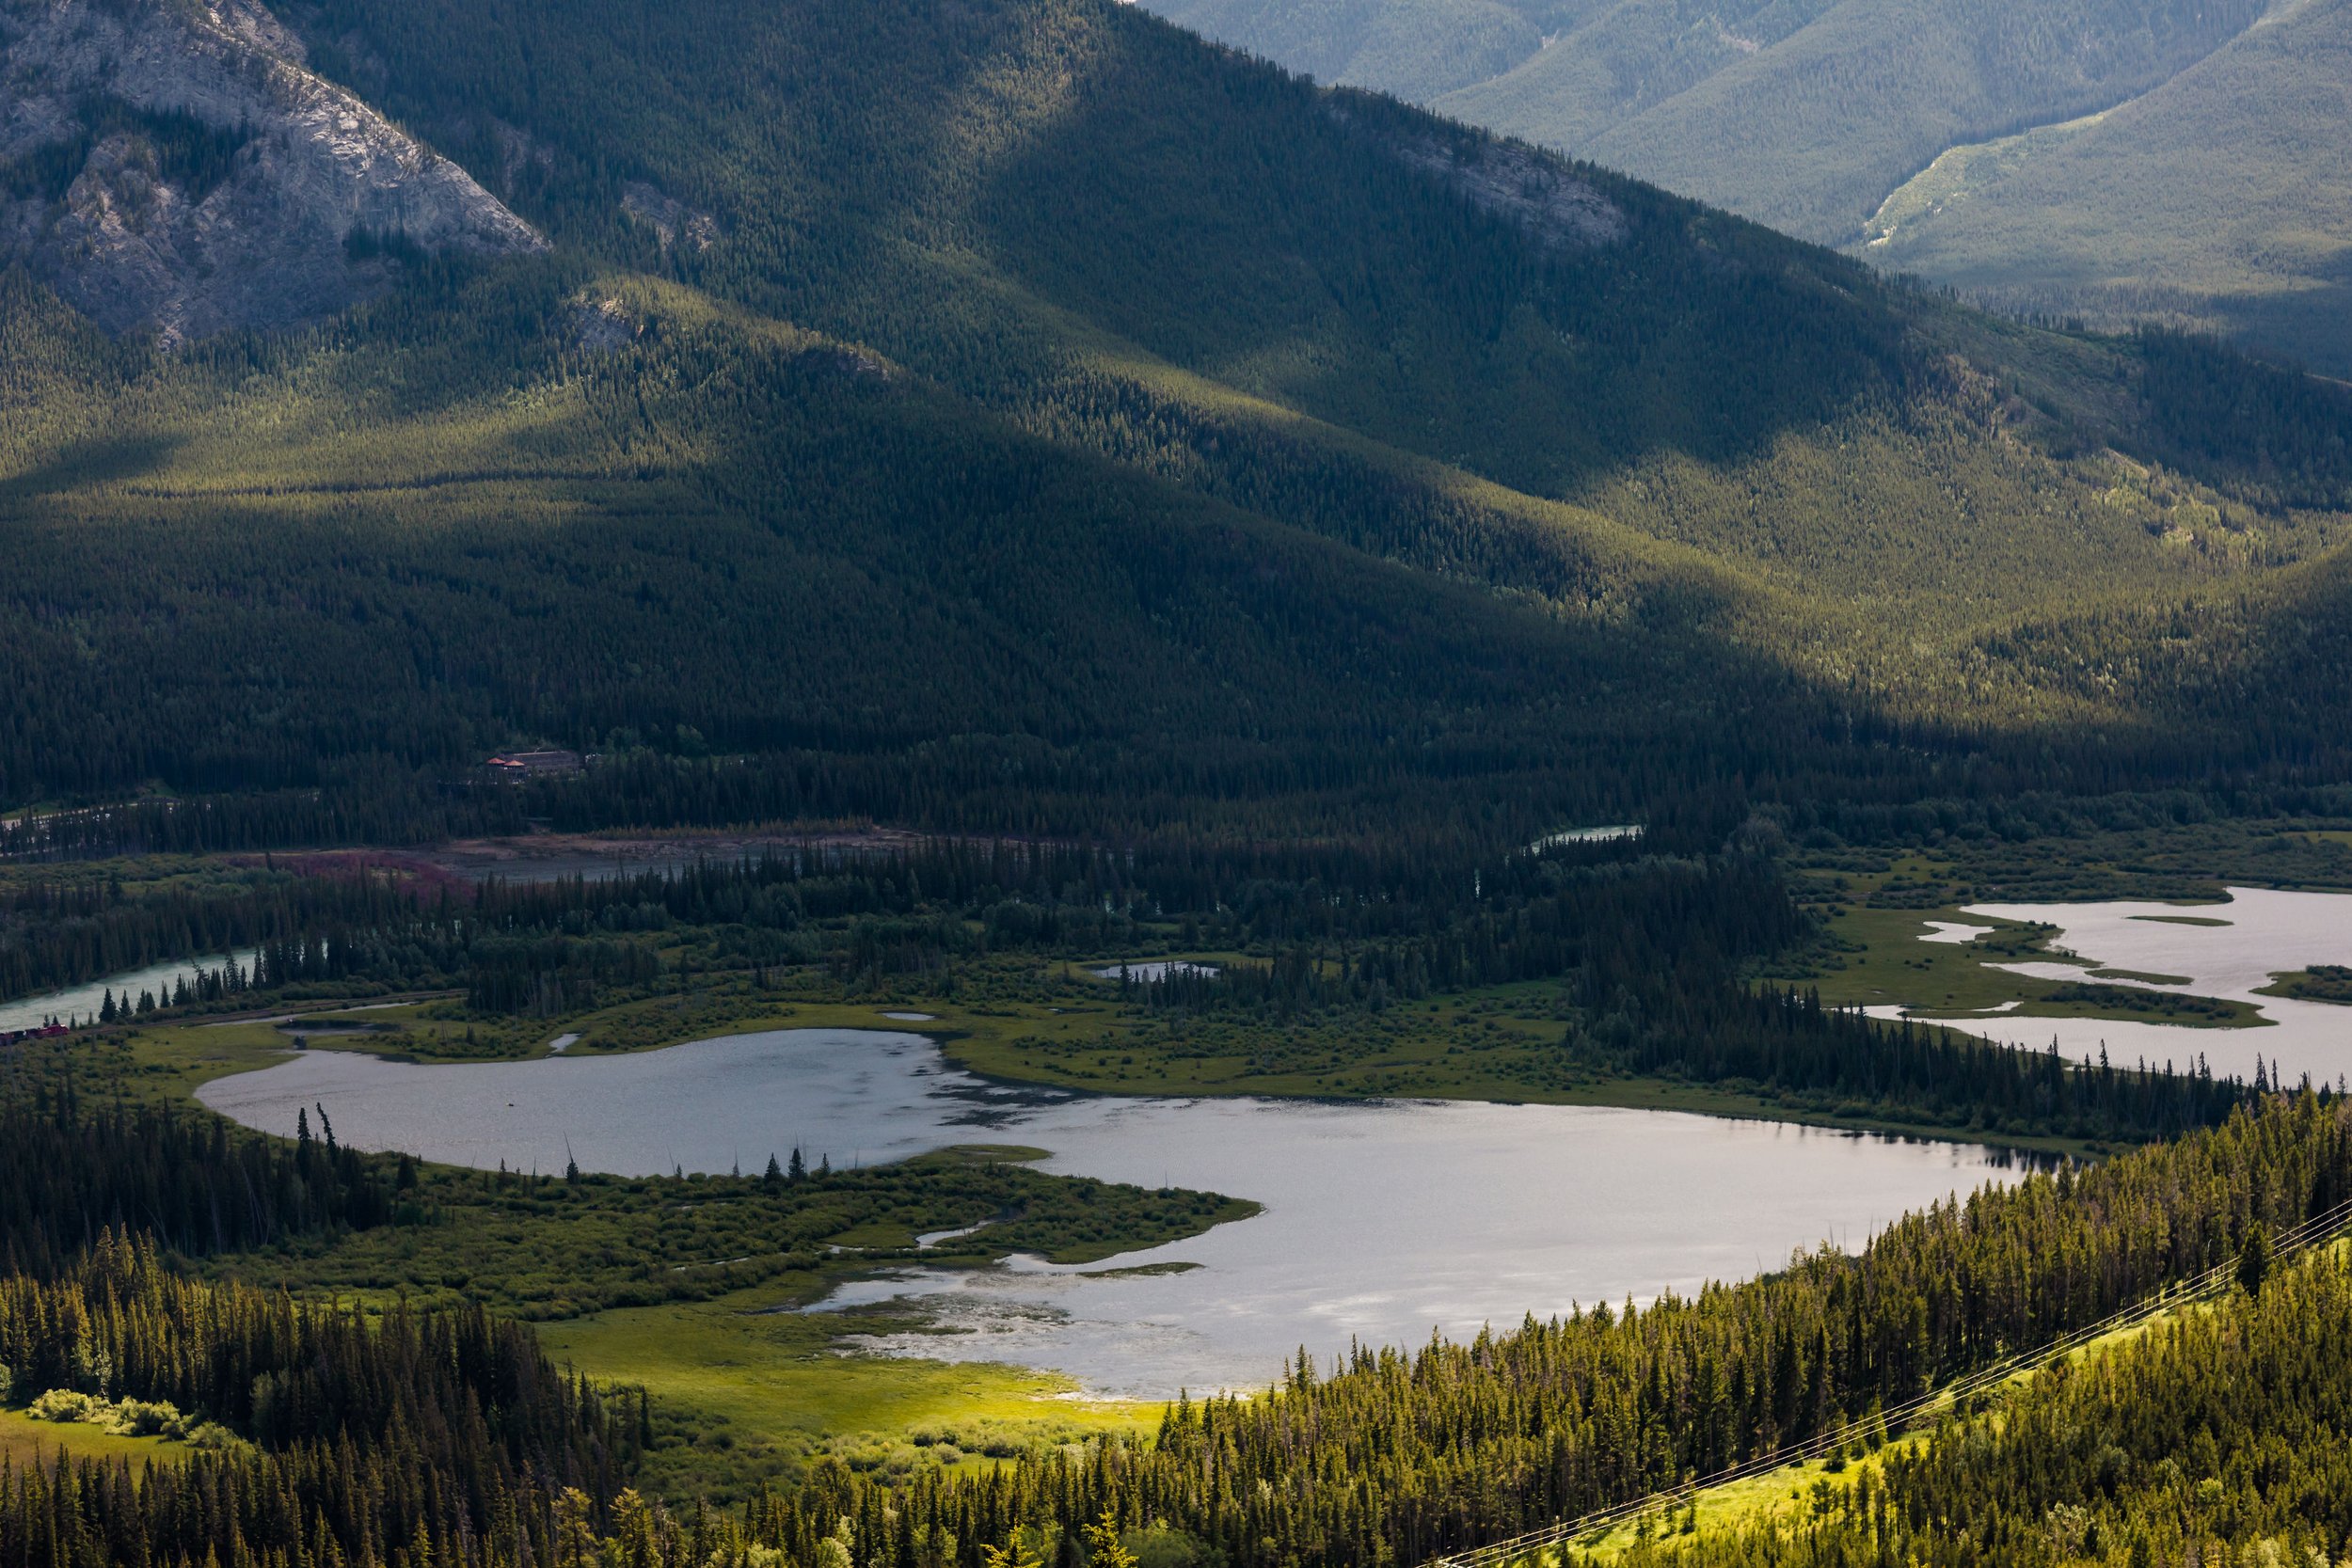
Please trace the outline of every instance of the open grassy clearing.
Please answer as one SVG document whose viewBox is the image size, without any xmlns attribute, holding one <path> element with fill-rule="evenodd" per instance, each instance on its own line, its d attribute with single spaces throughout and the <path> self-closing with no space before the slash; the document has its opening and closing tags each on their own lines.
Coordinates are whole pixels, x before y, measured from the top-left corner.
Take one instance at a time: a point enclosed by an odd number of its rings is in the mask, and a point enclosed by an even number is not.
<svg viewBox="0 0 2352 1568">
<path fill-rule="evenodd" d="M 53 1464 L 60 1449 L 76 1458 L 128 1461 L 135 1466 L 152 1461 L 169 1462 L 189 1451 L 184 1444 L 156 1436 L 122 1436 L 85 1423 L 38 1420 L 20 1409 L 0 1409 L 0 1462 L 24 1466 Z"/>
<path fill-rule="evenodd" d="M 395 1295 L 468 1301 L 544 1322 L 615 1307 L 712 1298 L 744 1286 L 802 1278 L 815 1285 L 883 1263 L 977 1264 L 1021 1251 L 1061 1263 L 1089 1263 L 1189 1237 L 1259 1212 L 1256 1202 L 1179 1188 L 1150 1189 L 1031 1169 L 1045 1151 L 1014 1146 L 968 1145 L 868 1167 L 792 1176 L 558 1177 L 421 1166 L 404 1174 L 405 1221 L 317 1244 L 240 1255 L 223 1269 L 251 1280 L 382 1302 Z M 920 1249 L 917 1236 L 964 1228 L 970 1232 Z"/>
<path fill-rule="evenodd" d="M 815 1277 L 800 1277 L 707 1301 L 617 1309 L 540 1326 L 543 1346 L 601 1382 L 644 1387 L 651 1395 L 655 1440 L 646 1476 L 651 1485 L 675 1497 L 696 1492 L 728 1502 L 765 1481 L 787 1480 L 818 1454 L 835 1454 L 856 1467 L 903 1473 L 924 1465 L 984 1465 L 1037 1444 L 1073 1441 L 1105 1432 L 1149 1430 L 1160 1419 L 1158 1404 L 1085 1399 L 1066 1378 L 1015 1367 L 841 1354 L 841 1335 L 916 1327 L 917 1321 L 885 1308 L 810 1315 L 789 1310 L 820 1291 Z"/>
<path fill-rule="evenodd" d="M 1916 1435 L 1893 1439 L 1883 1449 L 1861 1456 L 1804 1461 L 1756 1476 L 1696 1491 L 1677 1501 L 1577 1541 L 1570 1562 L 1613 1562 L 1638 1544 L 1660 1536 L 1694 1536 L 1742 1529 L 1772 1516 L 1810 1512 L 1834 1488 L 1841 1490 L 1883 1468 L 1883 1455 L 1918 1443 Z M 1564 1560 L 1560 1552 L 1550 1552 L 1540 1560 L 1554 1565 Z"/>
<path fill-rule="evenodd" d="M 396 1301 L 473 1303 L 534 1322 L 548 1352 L 640 1407 L 651 1450 L 647 1482 L 681 1503 L 697 1495 L 733 1502 L 764 1483 L 788 1483 L 811 1459 L 828 1452 L 864 1469 L 973 1463 L 1157 1421 L 1158 1406 L 1086 1401 L 1068 1380 L 1022 1369 L 842 1354 L 848 1335 L 921 1327 L 921 1320 L 888 1308 L 806 1316 L 793 1310 L 883 1266 L 982 1264 L 1018 1250 L 1066 1262 L 1105 1261 L 1255 1214 L 1255 1203 L 1178 1189 L 1144 1189 L 1035 1171 L 1036 1148 L 973 1145 L 883 1165 L 806 1178 L 554 1179 L 419 1166 L 400 1222 L 327 1240 L 208 1259 L 207 1272 L 381 1309 Z M 967 1227 L 974 1232 L 921 1250 L 918 1235 Z"/>
</svg>

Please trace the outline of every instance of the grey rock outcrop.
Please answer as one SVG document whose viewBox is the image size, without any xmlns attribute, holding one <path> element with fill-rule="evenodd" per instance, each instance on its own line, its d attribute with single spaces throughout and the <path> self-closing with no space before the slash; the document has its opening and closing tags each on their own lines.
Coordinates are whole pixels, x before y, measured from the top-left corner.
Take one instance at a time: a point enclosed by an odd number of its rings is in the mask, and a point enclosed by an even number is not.
<svg viewBox="0 0 2352 1568">
<path fill-rule="evenodd" d="M 622 211 L 627 216 L 654 230 L 664 252 L 680 243 L 696 251 L 706 250 L 719 239 L 721 231 L 713 214 L 691 208 L 643 182 L 630 182 L 624 186 Z"/>
<path fill-rule="evenodd" d="M 280 325 L 341 309 L 385 288 L 405 254 L 459 251 L 491 255 L 544 249 L 545 240 L 452 162 L 416 141 L 354 95 L 309 71 L 302 42 L 255 0 L 0 0 L 0 261 L 20 261 L 110 332 L 151 332 L 167 343 L 242 325 Z"/>
<path fill-rule="evenodd" d="M 1452 148 L 1427 139 L 1396 143 L 1393 150 L 1405 162 L 1449 183 L 1476 207 L 1511 219 L 1547 245 L 1564 249 L 1609 245 L 1622 238 L 1628 223 L 1622 211 L 1602 193 L 1554 157 L 1519 144 L 1486 139 Z"/>
</svg>

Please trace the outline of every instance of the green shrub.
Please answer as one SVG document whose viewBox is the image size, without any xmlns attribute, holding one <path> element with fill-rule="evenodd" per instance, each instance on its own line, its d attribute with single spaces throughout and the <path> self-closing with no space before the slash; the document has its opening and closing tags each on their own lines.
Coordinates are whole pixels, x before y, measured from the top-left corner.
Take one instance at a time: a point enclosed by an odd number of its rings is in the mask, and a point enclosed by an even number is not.
<svg viewBox="0 0 2352 1568">
<path fill-rule="evenodd" d="M 61 1388 L 44 1391 L 31 1402 L 28 1412 L 35 1419 L 65 1423 L 86 1421 L 91 1418 L 93 1411 L 103 1407 L 103 1402 L 80 1391 Z"/>
</svg>

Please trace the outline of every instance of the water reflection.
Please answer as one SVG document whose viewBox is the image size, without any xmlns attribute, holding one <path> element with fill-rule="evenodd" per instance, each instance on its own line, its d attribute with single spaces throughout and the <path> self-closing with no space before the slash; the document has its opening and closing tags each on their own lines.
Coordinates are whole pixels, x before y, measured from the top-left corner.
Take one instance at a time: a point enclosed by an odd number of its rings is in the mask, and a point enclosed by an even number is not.
<svg viewBox="0 0 2352 1568">
<path fill-rule="evenodd" d="M 167 998 L 174 984 L 183 978 L 193 982 L 199 973 L 215 970 L 231 961 L 249 971 L 259 951 L 249 948 L 232 953 L 166 962 L 105 976 L 84 984 L 7 1003 L 0 1003 L 0 1033 L 39 1027 L 51 1019 L 95 1021 L 109 991 L 119 1001 L 135 1003 L 141 990 Z"/>
</svg>

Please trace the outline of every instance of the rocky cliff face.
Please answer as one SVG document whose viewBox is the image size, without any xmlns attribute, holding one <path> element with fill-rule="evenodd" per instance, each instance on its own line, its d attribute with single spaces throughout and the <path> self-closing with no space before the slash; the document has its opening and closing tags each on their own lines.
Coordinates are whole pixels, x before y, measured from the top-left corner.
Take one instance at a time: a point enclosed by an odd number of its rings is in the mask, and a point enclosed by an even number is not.
<svg viewBox="0 0 2352 1568">
<path fill-rule="evenodd" d="M 253 0 L 0 0 L 0 260 L 22 261 L 110 332 L 151 331 L 167 343 L 236 326 L 282 325 L 340 309 L 383 288 L 405 256 L 453 250 L 494 255 L 544 248 L 544 240 L 459 168 L 390 124 L 357 97 L 307 70 L 302 42 Z"/>
</svg>

